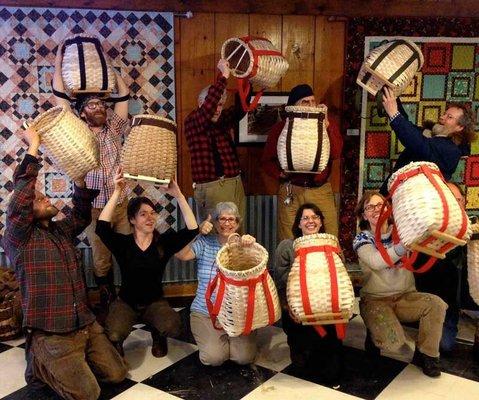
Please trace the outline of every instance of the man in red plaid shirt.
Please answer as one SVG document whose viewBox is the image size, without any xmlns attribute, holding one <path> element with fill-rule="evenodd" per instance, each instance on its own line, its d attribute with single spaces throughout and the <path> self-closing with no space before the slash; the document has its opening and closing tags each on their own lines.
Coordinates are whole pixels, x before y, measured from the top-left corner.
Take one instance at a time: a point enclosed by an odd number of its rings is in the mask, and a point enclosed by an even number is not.
<svg viewBox="0 0 479 400">
<path fill-rule="evenodd" d="M 116 294 L 113 283 L 112 264 L 112 254 L 95 233 L 96 221 L 103 208 L 115 190 L 112 184 L 115 172 L 120 164 L 121 142 L 123 133 L 128 124 L 128 106 L 129 90 L 119 73 L 115 72 L 116 76 L 118 95 L 114 100 L 115 104 L 113 113 L 107 118 L 105 103 L 97 94 L 85 95 L 77 98 L 75 106 L 77 113 L 88 125 L 99 142 L 100 158 L 100 166 L 96 169 L 89 172 L 86 177 L 87 187 L 99 190 L 99 196 L 93 201 L 92 224 L 85 230 L 92 249 L 95 279 L 100 290 L 101 314 L 105 316 L 109 302 Z M 61 74 L 62 60 L 62 53 L 59 45 L 55 62 L 55 70 L 52 86 L 57 104 L 70 107 L 70 101 L 64 93 L 64 86 Z M 127 203 L 125 191 L 120 198 L 116 207 L 111 221 L 114 231 L 124 234 L 129 234 L 131 230 L 127 217 L 126 209 Z"/>
<path fill-rule="evenodd" d="M 223 110 L 226 99 L 226 92 L 227 80 L 230 74 L 229 64 L 226 60 L 220 59 L 217 66 L 220 73 L 215 83 L 201 91 L 198 97 L 198 107 L 189 114 L 185 121 L 185 133 L 191 156 L 191 168 L 194 185 L 194 195 L 200 219 L 206 219 L 208 214 L 219 202 L 232 201 L 238 206 L 242 220 L 244 220 L 246 203 L 239 162 L 234 143 L 231 136 L 231 131 L 236 128 L 239 122 L 245 115 L 238 100 L 233 107 Z"/>
<path fill-rule="evenodd" d="M 75 182 L 71 215 L 59 221 L 52 221 L 58 211 L 43 194 L 34 190 L 38 172 L 41 166 L 37 157 L 41 138 L 35 130 L 29 129 L 24 133 L 29 145 L 27 155 L 14 173 L 14 190 L 7 209 L 7 217 L 4 238 L 4 248 L 15 269 L 15 274 L 20 285 L 24 318 L 23 325 L 27 332 L 26 348 L 27 368 L 25 375 L 27 383 L 32 384 L 39 380 L 47 384 L 63 397 L 69 399 L 97 399 L 101 391 L 94 373 L 100 381 L 119 383 L 125 378 L 127 370 L 123 360 L 103 332 L 103 328 L 95 321 L 95 317 L 88 308 L 82 268 L 74 243 L 75 238 L 91 222 L 91 203 L 99 191 L 86 188 L 84 179 Z"/>
</svg>

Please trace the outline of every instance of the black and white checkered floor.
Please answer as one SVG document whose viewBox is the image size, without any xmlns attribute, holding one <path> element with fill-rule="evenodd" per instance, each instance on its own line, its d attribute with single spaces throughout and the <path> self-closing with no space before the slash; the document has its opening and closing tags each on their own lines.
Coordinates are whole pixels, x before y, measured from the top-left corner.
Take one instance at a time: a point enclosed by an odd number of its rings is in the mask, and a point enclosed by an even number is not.
<svg viewBox="0 0 479 400">
<path fill-rule="evenodd" d="M 459 337 L 463 338 L 453 356 L 442 360 L 444 374 L 438 379 L 427 378 L 417 367 L 408 363 L 413 354 L 413 341 L 406 353 L 367 357 L 363 349 L 365 330 L 361 317 L 357 314 L 349 324 L 347 337 L 345 341 L 346 372 L 341 385 L 337 390 L 292 375 L 290 366 L 289 351 L 282 328 L 270 327 L 259 330 L 259 341 L 260 351 L 256 363 L 251 366 L 241 367 L 231 363 L 216 368 L 203 366 L 199 363 L 197 348 L 189 330 L 179 339 L 169 339 L 169 354 L 160 360 L 151 355 L 151 334 L 141 326 L 134 330 L 125 343 L 125 354 L 130 367 L 129 377 L 120 385 L 102 387 L 101 399 L 142 400 L 158 399 L 165 400 L 181 399 L 192 400 L 223 400 L 252 399 L 297 400 L 299 396 L 304 399 L 411 399 L 418 398 L 422 400 L 457 399 L 466 400 L 479 398 L 479 366 L 471 358 L 472 321 L 461 320 Z M 32 392 L 25 384 L 23 376 L 25 367 L 24 354 L 24 339 L 0 343 L 0 399 L 60 399 L 50 390 Z M 189 312 L 187 308 L 179 311 L 188 327 Z M 416 333 L 412 329 L 407 331 L 412 336 Z"/>
</svg>

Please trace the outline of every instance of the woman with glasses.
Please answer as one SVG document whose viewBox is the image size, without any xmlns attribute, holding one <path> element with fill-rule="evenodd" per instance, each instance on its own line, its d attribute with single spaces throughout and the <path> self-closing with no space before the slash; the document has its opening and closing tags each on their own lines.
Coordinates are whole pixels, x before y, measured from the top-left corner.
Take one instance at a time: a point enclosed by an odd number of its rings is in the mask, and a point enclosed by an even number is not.
<svg viewBox="0 0 479 400">
<path fill-rule="evenodd" d="M 252 363 L 257 355 L 256 334 L 254 330 L 249 336 L 229 337 L 224 330 L 218 330 L 213 325 L 208 312 L 205 299 L 205 293 L 209 282 L 216 274 L 216 266 L 215 262 L 216 256 L 221 247 L 227 242 L 230 236 L 238 231 L 241 221 L 238 208 L 233 202 L 221 202 L 216 205 L 213 213 L 200 226 L 200 234 L 195 241 L 176 254 L 177 258 L 184 261 L 196 259 L 198 284 L 196 295 L 191 306 L 191 312 L 190 316 L 191 330 L 199 349 L 199 356 L 201 363 L 205 365 L 218 366 L 229 360 L 242 365 Z M 240 242 L 244 246 L 249 246 L 255 243 L 255 238 L 249 235 L 243 235 Z M 209 235 L 214 226 L 217 233 Z"/>
<path fill-rule="evenodd" d="M 142 322 L 150 326 L 153 341 L 152 354 L 156 357 L 164 357 L 167 353 L 167 336 L 178 336 L 180 332 L 180 318 L 163 297 L 162 280 L 165 267 L 169 259 L 193 239 L 198 234 L 198 226 L 194 215 L 176 182 L 172 180 L 164 192 L 176 198 L 187 227 L 177 232 L 160 233 L 155 229 L 158 218 L 154 203 L 146 197 L 134 197 L 128 202 L 127 214 L 133 233 L 126 235 L 114 232 L 111 225 L 111 218 L 125 185 L 121 168 L 119 168 L 114 179 L 114 191 L 101 213 L 96 228 L 96 233 L 115 257 L 121 270 L 122 284 L 118 297 L 110 306 L 105 325 L 107 335 L 123 356 L 122 342 L 126 339 L 135 323 Z"/>
<path fill-rule="evenodd" d="M 406 345 L 406 337 L 400 322 L 412 322 L 419 321 L 419 332 L 413 362 L 422 368 L 424 374 L 434 378 L 440 375 L 439 348 L 444 318 L 447 305 L 437 296 L 416 291 L 413 273 L 402 267 L 401 258 L 408 251 L 400 242 L 395 243 L 392 234 L 392 228 L 387 220 L 382 226 L 378 227 L 378 220 L 385 198 L 377 192 L 366 192 L 360 200 L 356 209 L 356 215 L 361 232 L 354 238 L 353 247 L 357 254 L 363 273 L 363 285 L 360 292 L 360 312 L 367 329 L 365 348 L 367 352 L 379 355 L 380 350 L 399 351 Z M 395 265 L 391 267 L 384 261 L 376 245 L 375 232 L 379 228 L 381 235 L 381 241 Z"/>
<path fill-rule="evenodd" d="M 335 387 L 339 387 L 343 363 L 343 354 L 342 342 L 337 338 L 334 325 L 328 325 L 322 326 L 326 329 L 327 335 L 322 338 L 312 326 L 303 325 L 295 319 L 288 306 L 286 291 L 288 276 L 295 258 L 293 245 L 294 239 L 284 239 L 278 246 L 275 253 L 275 261 L 273 274 L 282 308 L 282 325 L 287 337 L 294 374 L 317 382 Z M 300 206 L 296 213 L 292 228 L 292 232 L 295 239 L 302 236 L 320 233 L 324 233 L 324 216 L 315 204 L 307 203 Z"/>
</svg>

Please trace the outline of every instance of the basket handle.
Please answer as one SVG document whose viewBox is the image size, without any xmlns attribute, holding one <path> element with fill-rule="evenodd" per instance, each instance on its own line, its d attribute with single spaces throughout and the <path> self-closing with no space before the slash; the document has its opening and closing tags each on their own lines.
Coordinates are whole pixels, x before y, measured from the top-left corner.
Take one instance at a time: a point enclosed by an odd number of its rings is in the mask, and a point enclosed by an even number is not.
<svg viewBox="0 0 479 400">
<path fill-rule="evenodd" d="M 240 244 L 241 240 L 240 241 L 241 237 L 238 233 L 233 233 L 229 235 L 227 240 L 227 244 L 231 244 L 235 243 Z"/>
</svg>

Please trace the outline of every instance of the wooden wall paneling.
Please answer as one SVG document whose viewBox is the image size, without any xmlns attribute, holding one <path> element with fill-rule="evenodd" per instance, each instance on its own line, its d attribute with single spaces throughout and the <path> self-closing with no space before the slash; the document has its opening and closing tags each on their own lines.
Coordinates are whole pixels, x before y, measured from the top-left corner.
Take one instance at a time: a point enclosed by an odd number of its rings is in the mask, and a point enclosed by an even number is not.
<svg viewBox="0 0 479 400">
<path fill-rule="evenodd" d="M 289 70 L 282 80 L 282 91 L 288 91 L 294 86 L 301 83 L 306 83 L 314 86 L 314 53 L 315 31 L 315 16 L 303 16 L 283 15 L 282 40 L 282 52 L 289 62 Z"/>
<path fill-rule="evenodd" d="M 183 125 L 185 117 L 197 106 L 197 96 L 202 88 L 213 82 L 216 68 L 215 64 L 214 14 L 195 14 L 192 19 L 181 19 L 179 33 L 179 46 L 180 52 L 179 61 L 177 65 L 176 74 L 180 90 L 177 96 L 179 100 L 177 114 L 177 120 L 182 128 L 179 132 L 179 179 L 183 193 L 187 196 L 192 196 L 192 185 L 190 156 L 184 133 Z"/>
<path fill-rule="evenodd" d="M 327 105 L 330 112 L 339 115 L 342 108 L 344 64 L 344 52 L 346 21 L 328 21 L 328 18 L 323 16 L 316 16 L 314 63 L 315 61 L 314 76 L 314 90 L 317 99 Z M 334 192 L 340 192 L 341 170 L 341 165 L 339 160 L 334 160 L 332 166 L 330 180 Z"/>
<path fill-rule="evenodd" d="M 248 180 L 248 185 L 247 190 L 249 194 L 277 194 L 279 183 L 264 173 L 260 163 L 264 146 L 248 147 L 248 168 L 247 172 Z M 250 31 L 250 35 L 264 37 L 268 38 L 280 51 L 282 48 L 282 16 L 278 15 L 265 15 L 251 14 L 249 17 Z M 281 92 L 281 79 L 277 86 L 268 90 L 274 92 L 276 91 Z"/>
</svg>

